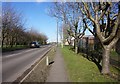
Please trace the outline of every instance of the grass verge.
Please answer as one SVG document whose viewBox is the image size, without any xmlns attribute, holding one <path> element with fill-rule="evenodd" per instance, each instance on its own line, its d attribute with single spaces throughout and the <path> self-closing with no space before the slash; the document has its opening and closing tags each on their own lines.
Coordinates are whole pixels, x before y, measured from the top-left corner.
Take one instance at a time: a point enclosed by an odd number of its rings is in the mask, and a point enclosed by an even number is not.
<svg viewBox="0 0 120 84">
<path fill-rule="evenodd" d="M 120 61 L 120 55 L 114 51 L 111 51 L 111 59 L 113 59 L 117 61 Z"/>
<path fill-rule="evenodd" d="M 43 59 L 38 65 L 35 69 L 23 82 L 45 82 L 47 78 L 49 70 L 51 65 L 49 66 L 46 65 L 46 58 L 48 55 L 49 61 L 49 62 L 53 61 L 53 59 L 55 55 L 55 47 L 51 49 L 45 56 L 45 58 L 43 58 Z"/>
<path fill-rule="evenodd" d="M 29 48 L 29 46 L 25 45 L 16 45 L 18 46 L 8 47 L 4 47 L 2 48 L 2 52 L 6 52 L 18 50 Z"/>
<path fill-rule="evenodd" d="M 67 70 L 69 76 L 69 80 L 71 80 L 71 82 L 116 82 L 118 81 L 114 79 L 107 76 L 104 76 L 100 74 L 99 70 L 95 64 L 93 62 L 89 61 L 81 55 L 80 54 L 76 54 L 72 51 L 68 49 L 70 48 L 67 47 L 65 47 L 61 49 L 64 59 L 64 60 L 66 64 Z"/>
<path fill-rule="evenodd" d="M 30 82 L 34 82 L 32 83 L 37 82 L 35 83 L 40 82 L 45 82 L 47 78 L 48 73 L 51 66 L 52 65 L 47 66 L 46 63 L 46 58 L 48 55 L 49 61 L 49 62 L 53 61 L 54 55 L 55 57 L 55 54 L 56 50 L 55 52 L 56 48 L 55 45 L 48 53 L 47 52 L 43 58 L 39 60 L 28 69 L 18 78 L 13 82 L 19 82 L 22 80 L 23 80 L 22 83 L 23 81 L 23 83 Z M 22 79 L 34 68 L 34 69 L 24 80 Z M 38 65 L 37 66 L 37 67 L 34 66 Z"/>
</svg>

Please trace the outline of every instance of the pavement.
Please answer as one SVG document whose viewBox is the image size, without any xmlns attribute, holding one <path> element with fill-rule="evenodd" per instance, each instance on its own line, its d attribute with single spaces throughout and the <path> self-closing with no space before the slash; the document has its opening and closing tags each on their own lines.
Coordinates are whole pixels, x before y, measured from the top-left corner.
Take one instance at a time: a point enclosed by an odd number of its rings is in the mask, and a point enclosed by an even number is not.
<svg viewBox="0 0 120 84">
<path fill-rule="evenodd" d="M 64 62 L 64 60 L 62 56 L 61 52 L 59 48 L 57 48 L 56 53 L 54 60 L 54 63 L 52 65 L 48 76 L 46 82 L 68 82 L 68 78 L 65 65 Z"/>
</svg>

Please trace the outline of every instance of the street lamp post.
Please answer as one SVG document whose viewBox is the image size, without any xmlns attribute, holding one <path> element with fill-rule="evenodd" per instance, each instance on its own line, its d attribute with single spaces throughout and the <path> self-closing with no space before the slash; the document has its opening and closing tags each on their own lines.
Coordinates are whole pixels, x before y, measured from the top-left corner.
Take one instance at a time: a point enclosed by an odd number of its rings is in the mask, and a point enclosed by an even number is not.
<svg viewBox="0 0 120 84">
<path fill-rule="evenodd" d="M 58 45 L 58 18 L 57 20 L 57 47 Z"/>
<path fill-rule="evenodd" d="M 63 26 L 62 29 L 62 42 L 61 46 L 63 49 Z"/>
</svg>

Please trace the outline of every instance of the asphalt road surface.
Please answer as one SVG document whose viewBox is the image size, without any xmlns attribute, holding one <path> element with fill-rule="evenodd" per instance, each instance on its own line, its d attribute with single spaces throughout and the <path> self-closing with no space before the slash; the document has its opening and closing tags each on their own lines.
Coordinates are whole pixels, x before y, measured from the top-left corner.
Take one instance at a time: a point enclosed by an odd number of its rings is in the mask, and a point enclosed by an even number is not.
<svg viewBox="0 0 120 84">
<path fill-rule="evenodd" d="M 51 46 L 52 45 L 48 45 L 44 46 L 41 46 L 41 48 L 34 48 L 22 50 L 15 51 L 4 53 L 2 55 L 2 82 L 12 82 L 17 78 L 22 75 L 24 71 L 25 71 L 33 64 L 42 57 L 43 54 L 48 51 Z"/>
</svg>

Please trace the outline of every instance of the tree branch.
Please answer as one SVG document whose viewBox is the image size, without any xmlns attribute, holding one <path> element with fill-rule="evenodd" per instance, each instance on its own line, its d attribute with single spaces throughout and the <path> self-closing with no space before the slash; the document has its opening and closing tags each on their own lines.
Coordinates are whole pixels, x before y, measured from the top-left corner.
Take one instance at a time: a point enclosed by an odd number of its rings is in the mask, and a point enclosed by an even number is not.
<svg viewBox="0 0 120 84">
<path fill-rule="evenodd" d="M 111 19 L 115 19 L 113 18 L 119 15 L 118 14 L 114 14 L 111 18 Z"/>
<path fill-rule="evenodd" d="M 78 3 L 80 9 L 82 13 L 82 14 L 87 15 L 83 9 L 81 5 L 81 4 Z"/>
<path fill-rule="evenodd" d="M 102 12 L 99 18 L 99 22 L 101 19 L 101 17 L 102 19 L 105 14 L 107 10 L 110 6 L 110 2 L 106 2 L 106 4 L 104 8 L 103 7 Z"/>
<path fill-rule="evenodd" d="M 115 37 L 109 45 L 110 50 L 113 46 L 114 45 L 116 44 L 119 39 L 120 38 Z"/>
<path fill-rule="evenodd" d="M 85 27 L 82 34 L 81 32 L 78 36 L 79 39 L 82 38 L 85 33 L 86 29 Z"/>
<path fill-rule="evenodd" d="M 67 31 L 70 36 L 75 37 L 72 31 L 73 30 L 67 30 Z"/>
<path fill-rule="evenodd" d="M 85 27 L 94 35 L 95 35 L 93 31 L 89 28 L 84 18 L 83 21 L 85 23 Z"/>
<path fill-rule="evenodd" d="M 102 43 L 105 38 L 102 36 L 100 29 L 100 26 L 98 18 L 98 11 L 96 11 L 95 16 L 96 20 L 95 21 L 96 27 L 96 31 L 97 35 L 99 38 Z"/>
<path fill-rule="evenodd" d="M 90 13 L 88 6 L 85 2 L 81 2 L 84 4 L 85 10 L 86 13 L 88 18 L 94 23 L 95 23 L 95 20 L 94 19 Z"/>
<path fill-rule="evenodd" d="M 94 12 L 95 14 L 95 10 L 93 2 L 91 0 L 91 5 Z"/>
<path fill-rule="evenodd" d="M 116 34 L 117 31 L 120 30 L 119 26 L 120 24 L 120 11 L 119 11 L 117 19 L 117 21 L 116 21 L 111 34 L 110 33 L 109 37 L 103 40 L 104 43 L 112 39 L 113 39 Z M 109 25 L 109 24 L 108 23 L 108 25 Z"/>
</svg>

